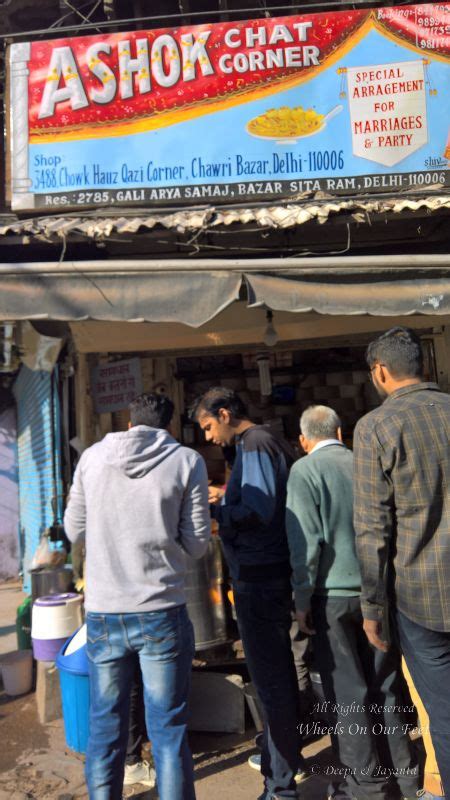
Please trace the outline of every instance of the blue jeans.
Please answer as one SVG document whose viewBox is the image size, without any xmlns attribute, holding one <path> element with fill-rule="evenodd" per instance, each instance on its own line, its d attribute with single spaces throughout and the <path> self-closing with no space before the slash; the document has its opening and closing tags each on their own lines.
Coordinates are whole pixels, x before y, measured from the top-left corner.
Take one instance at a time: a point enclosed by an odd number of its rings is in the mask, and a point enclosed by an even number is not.
<svg viewBox="0 0 450 800">
<path fill-rule="evenodd" d="M 446 798 L 450 798 L 450 632 L 439 632 L 430 630 L 414 622 L 397 610 L 396 617 L 397 629 L 401 648 L 416 689 L 429 716 L 430 732 Z"/>
<path fill-rule="evenodd" d="M 165 610 L 135 614 L 87 614 L 87 653 L 89 661 L 90 691 L 90 729 L 86 759 L 86 777 L 90 800 L 121 800 L 128 735 L 130 692 L 135 666 L 135 654 L 138 654 L 143 680 L 146 723 L 153 750 L 160 800 L 195 800 L 192 760 L 187 740 L 187 708 L 194 643 L 193 629 L 184 605 Z"/>
<path fill-rule="evenodd" d="M 265 722 L 261 758 L 261 771 L 264 777 L 265 797 L 296 798 L 296 791 L 294 777 L 299 766 L 298 701 L 298 685 L 290 639 L 292 591 L 289 577 L 259 582 L 233 581 L 234 600 L 238 625 L 244 648 L 248 669 L 263 709 Z"/>
</svg>

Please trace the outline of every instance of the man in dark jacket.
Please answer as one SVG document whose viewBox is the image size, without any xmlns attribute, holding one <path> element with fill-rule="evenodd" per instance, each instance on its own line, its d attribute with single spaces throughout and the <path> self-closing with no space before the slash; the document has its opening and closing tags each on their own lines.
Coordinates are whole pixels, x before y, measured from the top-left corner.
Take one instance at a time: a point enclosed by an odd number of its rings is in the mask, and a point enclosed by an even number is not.
<svg viewBox="0 0 450 800">
<path fill-rule="evenodd" d="M 297 723 L 298 688 L 290 637 L 292 595 L 289 558 L 285 526 L 286 485 L 293 454 L 287 444 L 275 438 L 268 428 L 250 422 L 244 403 L 236 393 L 223 387 L 211 388 L 196 402 L 193 412 L 208 441 L 222 446 L 236 443 L 236 457 L 226 491 L 210 487 L 212 514 L 219 524 L 219 530 L 232 579 L 236 614 L 250 674 L 264 710 L 265 720 L 261 765 L 266 789 L 259 800 L 296 797 L 295 780 L 299 764 Z"/>
<path fill-rule="evenodd" d="M 388 645 L 382 629 L 387 603 L 392 613 L 403 653 L 414 683 L 430 718 L 430 729 L 446 797 L 450 797 L 450 550 L 450 395 L 442 393 L 437 385 L 423 381 L 423 357 L 420 340 L 412 330 L 399 327 L 390 330 L 369 345 L 367 359 L 374 385 L 384 400 L 383 404 L 360 420 L 355 431 L 355 450 L 354 516 L 357 549 L 362 575 L 362 608 L 365 630 L 370 642 L 381 650 L 388 650 Z"/>
</svg>

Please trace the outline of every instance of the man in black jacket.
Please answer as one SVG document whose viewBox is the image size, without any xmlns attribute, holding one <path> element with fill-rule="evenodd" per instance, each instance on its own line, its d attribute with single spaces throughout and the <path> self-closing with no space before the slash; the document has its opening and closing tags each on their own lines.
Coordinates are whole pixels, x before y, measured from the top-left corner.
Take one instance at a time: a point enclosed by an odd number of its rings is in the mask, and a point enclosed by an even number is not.
<svg viewBox="0 0 450 800">
<path fill-rule="evenodd" d="M 298 745 L 298 688 L 290 638 L 292 596 L 289 557 L 285 525 L 286 484 L 293 456 L 287 443 L 277 440 L 268 428 L 250 422 L 244 403 L 236 393 L 223 387 L 209 389 L 196 403 L 193 412 L 207 440 L 221 446 L 236 443 L 236 457 L 226 491 L 210 487 L 210 501 L 213 515 L 219 524 L 219 531 L 232 578 L 236 615 L 250 674 L 264 710 L 265 720 L 261 765 L 265 788 L 260 800 L 296 797 L 295 783 L 299 764 Z"/>
</svg>

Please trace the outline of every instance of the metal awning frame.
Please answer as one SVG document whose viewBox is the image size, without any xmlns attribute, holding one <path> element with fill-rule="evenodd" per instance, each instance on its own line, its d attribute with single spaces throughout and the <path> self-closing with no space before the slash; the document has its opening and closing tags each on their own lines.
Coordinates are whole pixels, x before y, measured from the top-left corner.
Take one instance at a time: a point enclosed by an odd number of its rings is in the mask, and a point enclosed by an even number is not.
<svg viewBox="0 0 450 800">
<path fill-rule="evenodd" d="M 441 315 L 450 313 L 450 255 L 430 255 L 332 256 L 308 258 L 223 259 L 121 260 L 34 262 L 0 264 L 0 321 L 34 320 L 132 322 L 168 323 L 177 322 L 198 329 L 243 296 L 245 286 L 249 309 L 262 306 L 273 310 L 300 313 L 312 311 L 325 315 Z"/>
<path fill-rule="evenodd" d="M 252 272 L 282 274 L 313 275 L 317 274 L 352 275 L 356 278 L 360 273 L 369 274 L 385 272 L 393 273 L 399 270 L 448 271 L 450 276 L 450 254 L 419 254 L 389 255 L 377 256 L 328 256 L 293 258 L 222 259 L 129 259 L 41 262 L 0 263 L 0 277 L 10 275 L 75 275 L 92 274 L 129 275 L 143 273 L 198 272 L 239 272 L 243 274 Z"/>
</svg>

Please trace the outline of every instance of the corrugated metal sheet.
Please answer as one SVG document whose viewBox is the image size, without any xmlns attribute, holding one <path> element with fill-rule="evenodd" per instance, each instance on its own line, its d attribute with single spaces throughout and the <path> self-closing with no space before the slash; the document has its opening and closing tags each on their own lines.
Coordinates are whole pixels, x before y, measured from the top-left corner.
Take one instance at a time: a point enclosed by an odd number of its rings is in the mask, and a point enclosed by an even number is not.
<svg viewBox="0 0 450 800">
<path fill-rule="evenodd" d="M 58 400 L 51 374 L 41 371 L 33 371 L 23 365 L 13 388 L 17 404 L 17 428 L 19 483 L 19 531 L 24 573 L 24 590 L 29 592 L 31 588 L 31 580 L 29 570 L 32 558 L 42 534 L 54 521 L 52 506 L 52 499 L 55 493 L 53 472 L 55 463 L 57 480 L 56 493 L 59 497 L 59 514 L 62 495 L 60 448 L 60 420 Z M 54 410 L 52 414 L 52 402 Z"/>
<path fill-rule="evenodd" d="M 121 216 L 101 216 L 101 212 L 87 212 L 81 216 L 74 215 L 39 217 L 24 220 L 12 219 L 0 225 L 0 235 L 19 234 L 47 238 L 58 236 L 62 239 L 71 233 L 97 239 L 104 239 L 114 234 L 133 234 L 141 230 L 151 230 L 157 226 L 182 232 L 202 229 L 206 231 L 222 225 L 249 224 L 273 228 L 291 228 L 314 220 L 323 225 L 330 216 L 344 212 L 349 214 L 358 222 L 369 222 L 369 214 L 399 214 L 406 211 L 413 212 L 423 209 L 433 212 L 450 208 L 450 196 L 445 194 L 425 197 L 403 197 L 360 199 L 356 198 L 350 199 L 327 198 L 323 195 L 314 200 L 282 205 L 265 205 L 253 207 L 209 207 L 202 209 L 186 209 L 174 211 L 160 211 L 150 214 L 145 211 L 135 215 L 128 213 Z"/>
</svg>

